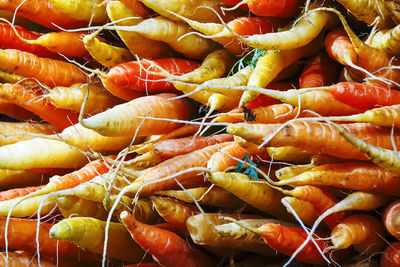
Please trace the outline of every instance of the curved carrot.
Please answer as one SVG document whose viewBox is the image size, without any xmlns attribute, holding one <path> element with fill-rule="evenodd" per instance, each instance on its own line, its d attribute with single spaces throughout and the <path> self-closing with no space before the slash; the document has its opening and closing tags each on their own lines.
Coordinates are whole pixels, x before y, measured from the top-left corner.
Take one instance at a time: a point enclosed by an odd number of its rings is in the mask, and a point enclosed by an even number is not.
<svg viewBox="0 0 400 267">
<path fill-rule="evenodd" d="M 58 26 L 69 29 L 83 27 L 87 25 L 87 22 L 77 20 L 72 18 L 61 11 L 57 9 L 53 6 L 46 0 L 2 0 L 0 3 L 0 8 L 13 12 L 18 8 L 17 15 L 24 17 L 39 24 L 51 29 L 55 30 L 59 30 Z"/>
<path fill-rule="evenodd" d="M 148 225 L 135 220 L 133 215 L 130 215 L 125 211 L 121 213 L 120 217 L 125 226 L 126 226 L 132 237 L 143 249 L 153 255 L 153 256 L 159 264 L 166 267 L 170 267 L 179 265 L 191 267 L 199 266 L 214 266 L 216 263 L 204 253 L 196 249 L 189 246 L 186 241 L 174 233 L 161 229 L 157 227 Z"/>
<path fill-rule="evenodd" d="M 306 65 L 303 70 L 301 74 L 299 83 L 301 88 L 307 88 L 323 86 L 330 85 L 336 82 L 339 74 L 339 69 L 337 65 L 325 54 L 320 54 L 315 56 L 308 60 Z"/>
<path fill-rule="evenodd" d="M 5 50 L 0 50 L 0 59 L 2 63 L 2 68 L 8 71 L 27 77 L 35 78 L 40 82 L 52 87 L 57 86 L 69 86 L 76 83 L 85 83 L 88 79 L 87 74 L 78 67 L 73 64 L 63 61 L 39 57 L 33 54 L 12 49 Z"/>
<path fill-rule="evenodd" d="M 38 91 L 30 90 L 18 84 L 8 84 L 8 83 L 0 85 L 0 95 L 4 98 L 13 103 L 36 114 L 53 125 L 60 129 L 68 128 L 72 124 L 78 123 L 78 114 L 74 112 L 54 107 L 54 105 L 50 103 L 50 101 L 42 96 Z"/>
<path fill-rule="evenodd" d="M 385 267 L 399 267 L 400 265 L 400 242 L 395 242 L 390 244 L 389 244 L 381 256 L 380 262 L 380 266 Z"/>
<path fill-rule="evenodd" d="M 386 209 L 383 217 L 383 221 L 388 232 L 395 237 L 400 240 L 400 200 L 399 200 L 392 202 Z"/>
</svg>

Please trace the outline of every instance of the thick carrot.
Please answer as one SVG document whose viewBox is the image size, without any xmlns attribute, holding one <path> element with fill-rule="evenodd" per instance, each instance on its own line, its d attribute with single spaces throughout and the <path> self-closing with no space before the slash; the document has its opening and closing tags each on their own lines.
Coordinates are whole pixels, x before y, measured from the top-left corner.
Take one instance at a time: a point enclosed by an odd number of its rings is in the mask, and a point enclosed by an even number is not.
<svg viewBox="0 0 400 267">
<path fill-rule="evenodd" d="M 52 226 L 49 232 L 49 237 L 59 240 L 67 240 L 88 251 L 98 254 L 102 254 L 104 243 L 104 238 L 106 222 L 88 217 L 76 217 L 65 219 Z M 133 241 L 125 227 L 119 223 L 110 223 L 107 256 L 124 261 L 133 262 L 141 261 L 144 257 L 145 253 L 139 245 Z M 143 260 L 148 261 L 148 257 L 147 257 Z"/>
<path fill-rule="evenodd" d="M 154 145 L 154 152 L 159 156 L 165 159 L 171 158 L 180 155 L 186 154 L 205 147 L 208 146 L 213 145 L 217 143 L 221 143 L 231 141 L 233 141 L 233 136 L 228 134 L 222 134 L 220 135 L 216 135 L 205 137 L 196 137 L 194 140 L 191 136 L 183 138 L 175 139 L 171 139 L 165 140 L 158 142 Z"/>
<path fill-rule="evenodd" d="M 300 76 L 299 84 L 301 88 L 307 88 L 323 86 L 334 84 L 337 81 L 339 69 L 337 65 L 325 54 L 320 54 L 315 56 L 308 60 Z"/>
<path fill-rule="evenodd" d="M 0 140 L 0 146 L 2 146 L 15 143 L 24 140 L 31 139 L 34 137 L 27 135 L 22 135 L 18 134 L 14 135 L 11 134 L 18 133 L 23 133 L 23 132 L 27 133 L 48 134 L 52 134 L 58 131 L 58 129 L 50 124 L 32 123 L 28 123 L 20 122 L 22 123 L 12 122 L 6 122 L 0 121 L 0 133 L 1 131 Z"/>
<path fill-rule="evenodd" d="M 40 37 L 42 35 L 39 33 L 33 32 L 19 26 L 14 26 L 15 32 L 9 24 L 1 22 L 0 25 L 0 46 L 6 49 L 16 49 L 34 54 L 40 57 L 58 58 L 59 56 L 51 52 L 47 49 L 39 45 L 29 44 L 18 39 L 15 31 L 22 37 L 27 40 L 34 40 Z"/>
<path fill-rule="evenodd" d="M 144 58 L 154 58 L 171 57 L 171 50 L 166 44 L 162 42 L 149 39 L 144 37 L 137 33 L 121 30 L 117 30 L 118 34 L 127 47 L 132 53 Z M 117 26 L 132 26 L 137 24 L 143 20 L 131 9 L 126 6 L 123 2 L 119 1 L 109 1 L 107 4 L 107 14 L 111 21 L 116 23 Z"/>
<path fill-rule="evenodd" d="M 194 248 L 191 248 L 186 241 L 174 233 L 152 226 L 141 223 L 134 219 L 134 215 L 130 215 L 125 211 L 121 213 L 120 217 L 125 226 L 126 226 L 132 237 L 142 248 L 152 255 L 159 264 L 163 266 L 177 266 L 175 264 L 187 266 L 214 266 L 216 263 L 204 253 Z"/>
<path fill-rule="evenodd" d="M 78 122 L 78 114 L 74 112 L 54 107 L 54 105 L 50 103 L 50 101 L 42 96 L 38 91 L 28 89 L 18 84 L 11 84 L 7 83 L 5 84 L 1 84 L 0 89 L 0 95 L 8 101 L 26 109 L 31 111 L 58 128 L 63 129 L 69 126 Z"/>
<path fill-rule="evenodd" d="M 39 186 L 27 187 L 11 189 L 6 191 L 1 191 L 0 194 L 0 201 L 2 201 L 24 196 L 31 193 L 39 190 L 43 188 L 46 185 L 41 185 Z"/>
<path fill-rule="evenodd" d="M 60 241 L 49 238 L 49 231 L 53 224 L 42 222 L 39 227 L 39 243 L 40 247 L 39 250 L 41 255 L 55 257 L 57 256 L 63 259 L 75 259 L 87 264 L 90 265 L 99 261 L 95 254 L 83 250 L 68 241 Z M 34 253 L 37 251 L 36 234 L 37 226 L 36 228 L 37 220 L 19 219 L 10 219 L 8 234 L 7 238 L 8 240 L 8 248 L 15 250 L 22 250 L 27 252 Z M 5 218 L 0 218 L 0 226 L 1 230 L 0 239 L 0 245 L 3 249 L 5 246 L 4 244 L 5 240 L 4 231 L 6 220 Z"/>
<path fill-rule="evenodd" d="M 278 147 L 285 146 L 294 146 L 300 148 L 309 153 L 314 154 L 326 154 L 340 158 L 366 160 L 366 157 L 349 143 L 339 134 L 334 126 L 330 124 L 319 123 L 312 121 L 294 121 L 286 125 L 274 124 L 249 124 L 239 123 L 227 126 L 227 132 L 231 134 L 240 136 L 248 141 L 258 144 L 264 143 L 270 146 Z M 367 142 L 387 149 L 392 148 L 392 135 L 390 129 L 366 123 L 354 123 L 341 125 L 350 134 Z M 393 137 L 394 139 L 394 144 L 399 145 L 400 141 L 397 133 L 395 132 Z"/>
<path fill-rule="evenodd" d="M 400 54 L 400 48 L 398 44 L 400 36 L 400 28 L 397 24 L 397 26 L 391 29 L 382 29 L 373 34 L 373 35 L 366 43 L 370 46 L 376 48 L 385 52 L 389 54 L 394 55 L 396 56 Z"/>
<path fill-rule="evenodd" d="M 106 74 L 105 78 L 128 89 L 137 91 L 148 92 L 176 91 L 176 90 L 172 83 L 164 80 L 165 76 L 154 74 L 160 71 L 160 68 L 173 75 L 183 75 L 191 72 L 198 68 L 199 64 L 196 62 L 189 60 L 174 58 L 166 58 L 164 59 L 133 61 L 122 63 L 114 67 Z"/>
<path fill-rule="evenodd" d="M 393 173 L 370 163 L 339 163 L 337 164 L 327 164 L 315 167 L 309 171 L 304 172 L 294 177 L 282 180 L 276 183 L 278 185 L 308 185 L 331 186 L 356 190 L 361 190 L 379 192 L 384 194 L 398 196 L 400 191 L 399 190 L 400 186 L 397 181 L 398 177 Z"/>
<path fill-rule="evenodd" d="M 85 112 L 92 114 L 98 113 L 107 109 L 111 108 L 116 105 L 122 103 L 122 101 L 109 94 L 107 90 L 104 87 L 97 84 L 75 84 L 69 87 L 55 87 L 51 90 L 46 95 L 54 105 L 58 108 L 72 110 L 76 112 L 80 112 L 81 107 L 84 102 L 85 97 L 88 89 L 89 91 L 88 97 L 85 105 Z"/>
<path fill-rule="evenodd" d="M 380 261 L 380 266 L 385 267 L 396 267 L 400 266 L 400 242 L 395 242 L 388 245 L 381 256 Z"/>
<path fill-rule="evenodd" d="M 12 49 L 2 50 L 1 48 L 0 53 L 0 59 L 2 62 L 2 68 L 7 71 L 22 75 L 26 77 L 32 77 L 45 84 L 52 87 L 57 86 L 69 86 L 76 83 L 85 83 L 88 79 L 87 74 L 78 67 L 73 64 L 63 61 L 39 57 L 33 54 Z"/>
<path fill-rule="evenodd" d="M 47 0 L 2 0 L 0 3 L 0 8 L 13 12 L 17 11 L 17 15 L 24 17 L 39 24 L 51 29 L 59 30 L 58 26 L 69 29 L 82 27 L 87 25 L 87 22 L 77 20 L 65 14 L 65 13 L 51 5 Z"/>
<path fill-rule="evenodd" d="M 353 245 L 356 250 L 360 253 L 371 254 L 381 251 L 385 245 L 385 241 L 384 239 L 386 235 L 383 223 L 374 216 L 367 214 L 354 214 L 344 219 L 332 230 L 331 239 L 334 246 L 339 249 L 344 249 Z"/>
<path fill-rule="evenodd" d="M 383 221 L 386 228 L 389 233 L 395 237 L 400 240 L 400 201 L 398 200 L 393 202 L 387 207 L 386 206 L 385 212 L 383 216 Z"/>
<path fill-rule="evenodd" d="M 194 199 L 195 200 L 202 205 L 234 209 L 239 209 L 245 205 L 245 203 L 233 194 L 217 186 L 213 186 L 211 189 L 206 187 L 202 187 L 183 190 L 165 190 L 156 192 L 155 194 L 158 195 L 170 197 L 183 201 L 187 203 L 194 203 Z"/>
<path fill-rule="evenodd" d="M 176 200 L 164 197 L 154 196 L 149 196 L 155 208 L 162 218 L 167 222 L 177 227 L 181 232 L 186 233 L 188 232 L 186 225 L 187 219 L 193 215 L 198 213 L 198 210 L 194 205 L 184 204 L 178 200 Z"/>
<path fill-rule="evenodd" d="M 261 234 L 265 242 L 275 250 L 280 253 L 291 256 L 296 250 L 301 243 L 305 241 L 307 237 L 307 233 L 303 229 L 299 228 L 291 227 L 278 224 L 274 223 L 269 223 L 257 228 L 257 232 Z M 314 244 L 309 243 L 294 257 L 299 261 L 312 264 L 318 264 L 325 265 L 326 263 L 325 259 L 321 255 Z M 313 238 L 317 240 L 316 241 L 319 247 L 322 251 L 328 246 L 328 242 L 324 240 L 317 238 L 326 236 L 326 233 L 319 232 L 321 233 L 314 234 Z"/>
<path fill-rule="evenodd" d="M 245 155 L 247 152 L 249 156 L 250 155 L 253 154 L 246 149 L 242 147 L 238 144 L 235 142 L 231 142 L 231 143 L 219 151 L 213 154 L 207 163 L 207 168 L 209 168 L 211 172 L 224 171 L 228 168 L 237 164 L 237 160 L 234 159 L 228 156 L 229 155 L 236 158 L 242 159 Z"/>
<path fill-rule="evenodd" d="M 108 79 L 104 78 L 100 78 L 102 82 L 104 87 L 113 95 L 121 99 L 128 101 L 130 101 L 137 98 L 147 95 L 143 92 L 136 91 L 128 89 L 130 90 L 127 90 L 124 85 L 120 85 Z"/>
<path fill-rule="evenodd" d="M 143 136 L 157 134 L 164 134 L 177 128 L 179 124 L 168 120 L 161 120 L 159 121 L 145 118 L 147 116 L 154 118 L 177 120 L 187 120 L 191 113 L 191 108 L 188 102 L 183 99 L 167 100 L 177 96 L 174 94 L 165 93 L 152 96 L 145 96 L 117 106 L 88 118 L 82 120 L 82 125 L 87 128 L 91 129 L 105 136 L 135 136 L 137 129 L 137 136 Z M 143 118 L 137 118 L 137 116 Z"/>
<path fill-rule="evenodd" d="M 329 56 L 334 60 L 342 64 L 347 66 L 357 62 L 358 58 L 358 55 L 353 46 L 346 32 L 343 28 L 339 27 L 329 32 L 325 37 L 324 46 Z"/>
</svg>

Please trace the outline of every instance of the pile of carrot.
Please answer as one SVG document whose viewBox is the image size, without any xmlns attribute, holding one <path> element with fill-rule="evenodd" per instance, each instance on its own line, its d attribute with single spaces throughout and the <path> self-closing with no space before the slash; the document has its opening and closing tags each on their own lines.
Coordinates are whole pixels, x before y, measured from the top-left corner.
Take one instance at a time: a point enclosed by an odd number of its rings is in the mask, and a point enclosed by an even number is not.
<svg viewBox="0 0 400 267">
<path fill-rule="evenodd" d="M 50 0 L 0 1 L 0 232 L 0 266 L 265 266 L 267 262 L 273 266 L 400 266 L 400 71 L 400 7 L 398 1 L 339 0 L 335 1 L 209 0 L 194 1 L 184 0 L 82 0 L 72 1 Z"/>
</svg>

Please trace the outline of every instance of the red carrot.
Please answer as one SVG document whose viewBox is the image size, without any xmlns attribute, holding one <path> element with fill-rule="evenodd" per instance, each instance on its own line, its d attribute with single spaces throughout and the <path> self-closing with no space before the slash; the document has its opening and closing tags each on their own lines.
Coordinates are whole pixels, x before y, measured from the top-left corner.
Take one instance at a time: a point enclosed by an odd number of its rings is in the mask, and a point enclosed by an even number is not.
<svg viewBox="0 0 400 267">
<path fill-rule="evenodd" d="M 302 73 L 300 77 L 300 88 L 307 88 L 323 86 L 330 85 L 336 82 L 338 77 L 339 71 L 338 65 L 333 61 L 325 54 L 320 54 L 313 57 L 308 60 L 306 65 L 304 68 Z"/>
</svg>

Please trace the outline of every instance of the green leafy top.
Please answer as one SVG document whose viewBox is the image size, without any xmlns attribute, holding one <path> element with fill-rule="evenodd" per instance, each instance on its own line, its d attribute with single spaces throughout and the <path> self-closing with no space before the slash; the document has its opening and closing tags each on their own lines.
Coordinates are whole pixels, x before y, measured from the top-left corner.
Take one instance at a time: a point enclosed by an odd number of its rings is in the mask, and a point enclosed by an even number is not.
<svg viewBox="0 0 400 267">
<path fill-rule="evenodd" d="M 253 166 L 256 167 L 257 165 L 252 160 L 254 159 L 251 157 L 249 158 L 247 154 L 246 152 L 244 156 L 241 161 L 245 161 L 247 163 L 247 167 L 243 173 L 249 176 L 250 180 L 254 178 L 256 180 L 258 180 L 258 176 L 257 172 L 253 167 Z M 238 162 L 234 167 L 236 166 L 235 172 L 240 173 L 242 170 L 244 166 L 244 163 L 242 162 Z"/>
<path fill-rule="evenodd" d="M 239 60 L 235 63 L 231 70 L 230 69 L 229 75 L 232 75 L 237 67 L 237 71 L 239 71 L 247 66 L 250 66 L 253 70 L 255 67 L 257 62 L 260 57 L 265 55 L 266 51 L 267 50 L 261 49 L 253 49 L 244 56 Z"/>
</svg>

